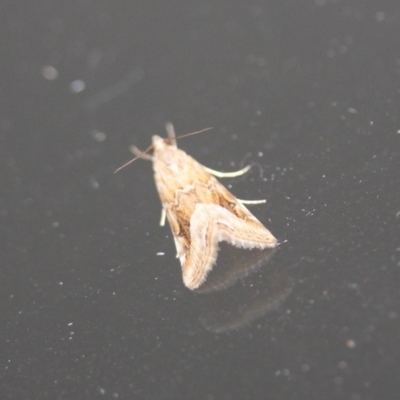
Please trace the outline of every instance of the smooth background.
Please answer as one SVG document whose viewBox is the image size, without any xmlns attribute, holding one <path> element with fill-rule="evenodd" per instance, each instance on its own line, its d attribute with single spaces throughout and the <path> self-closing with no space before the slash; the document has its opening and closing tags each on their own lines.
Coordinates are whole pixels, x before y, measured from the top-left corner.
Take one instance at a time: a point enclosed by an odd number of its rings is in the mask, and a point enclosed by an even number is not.
<svg viewBox="0 0 400 400">
<path fill-rule="evenodd" d="M 1 82 L 0 133 L 1 169 L 0 390 L 2 399 L 396 399 L 400 397 L 400 278 L 400 177 L 400 82 L 400 7 L 398 2 L 321 0 L 255 1 L 31 1 L 23 0 L 1 4 Z M 182 285 L 180 268 L 169 227 L 158 227 L 160 207 L 149 162 L 139 161 L 115 176 L 112 172 L 130 157 L 129 144 L 147 148 L 153 134 L 164 135 L 164 123 L 172 120 L 179 135 L 213 125 L 213 131 L 181 140 L 179 146 L 208 167 L 228 171 L 250 164 L 254 167 L 245 177 L 223 181 L 239 198 L 267 198 L 268 203 L 251 209 L 284 244 L 255 278 L 268 286 L 268 294 L 280 289 L 275 279 L 291 287 L 291 293 L 268 312 L 241 327 L 219 333 L 206 328 L 203 312 L 218 309 L 218 300 L 206 305 L 207 295 L 193 294 Z M 248 301 L 232 290 L 230 298 L 233 305 Z"/>
</svg>

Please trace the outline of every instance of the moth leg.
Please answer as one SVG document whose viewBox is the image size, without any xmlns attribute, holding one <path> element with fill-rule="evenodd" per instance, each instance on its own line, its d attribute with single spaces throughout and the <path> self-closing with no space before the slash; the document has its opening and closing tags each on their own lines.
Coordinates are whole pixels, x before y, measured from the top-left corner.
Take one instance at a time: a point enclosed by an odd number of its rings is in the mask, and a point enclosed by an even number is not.
<svg viewBox="0 0 400 400">
<path fill-rule="evenodd" d="M 135 146 L 133 145 L 129 147 L 130 152 L 134 155 L 143 159 L 151 161 L 153 160 L 151 155 L 147 154 L 145 154 L 139 149 Z"/>
<path fill-rule="evenodd" d="M 222 172 L 213 170 L 207 167 L 204 168 L 212 175 L 222 178 L 227 177 L 236 177 L 245 174 L 251 167 L 251 165 L 249 165 L 238 171 L 230 172 Z M 266 199 L 258 200 L 245 200 L 237 199 L 240 203 L 244 204 L 248 204 L 252 205 L 257 204 L 261 204 L 266 203 Z"/>
<path fill-rule="evenodd" d="M 253 205 L 258 204 L 262 204 L 266 203 L 267 200 L 266 199 L 256 200 L 247 200 L 237 199 L 240 203 L 244 204 Z"/>
<path fill-rule="evenodd" d="M 207 170 L 206 171 L 215 176 L 221 178 L 228 178 L 237 177 L 242 175 L 249 171 L 251 167 L 251 165 L 249 165 L 240 170 L 231 172 L 222 172 L 211 169 L 207 167 L 203 167 Z"/>
<path fill-rule="evenodd" d="M 172 123 L 168 122 L 165 125 L 165 126 L 169 140 L 170 145 L 175 146 L 173 147 L 177 148 L 177 144 L 175 132 L 174 128 Z"/>
<path fill-rule="evenodd" d="M 160 222 L 160 226 L 165 226 L 166 216 L 166 212 L 164 208 L 162 208 L 161 213 Z"/>
</svg>

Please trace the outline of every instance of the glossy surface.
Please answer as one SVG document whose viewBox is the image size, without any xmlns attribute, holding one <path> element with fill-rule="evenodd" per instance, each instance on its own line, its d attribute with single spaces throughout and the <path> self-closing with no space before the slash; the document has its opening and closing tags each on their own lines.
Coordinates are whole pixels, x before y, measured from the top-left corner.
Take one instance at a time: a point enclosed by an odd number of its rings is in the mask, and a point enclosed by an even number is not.
<svg viewBox="0 0 400 400">
<path fill-rule="evenodd" d="M 396 2 L 357 1 L 255 2 L 209 1 L 152 3 L 141 1 L 74 1 L 63 3 L 27 0 L 2 4 L 1 111 L 1 237 L 0 302 L 1 338 L 0 390 L 2 399 L 262 399 L 397 399 L 400 392 L 400 278 L 400 153 L 399 90 L 400 54 L 398 48 L 400 10 Z M 167 120 L 173 121 L 178 135 L 214 125 L 213 131 L 180 140 L 179 147 L 210 168 L 229 172 L 250 163 L 254 166 L 246 176 L 222 182 L 239 198 L 267 198 L 267 205 L 252 206 L 251 210 L 283 243 L 265 266 L 244 255 L 226 255 L 239 280 L 227 290 L 193 294 L 184 287 L 169 227 L 159 228 L 160 207 L 150 164 L 140 160 L 114 176 L 113 171 L 129 159 L 128 145 L 146 148 L 154 134 L 162 135 Z M 242 257 L 256 267 L 253 275 L 240 269 Z"/>
</svg>

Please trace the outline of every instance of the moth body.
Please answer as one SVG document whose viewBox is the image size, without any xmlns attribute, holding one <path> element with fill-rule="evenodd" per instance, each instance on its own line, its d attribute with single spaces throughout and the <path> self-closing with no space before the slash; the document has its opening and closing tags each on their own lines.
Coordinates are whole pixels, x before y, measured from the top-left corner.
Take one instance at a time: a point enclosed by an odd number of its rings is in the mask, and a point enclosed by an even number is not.
<svg viewBox="0 0 400 400">
<path fill-rule="evenodd" d="M 211 174 L 209 170 L 177 147 L 172 125 L 168 125 L 169 140 L 156 135 L 152 137 L 153 151 L 152 159 L 156 186 L 161 202 L 172 231 L 177 251 L 177 256 L 180 260 L 184 283 L 191 290 L 197 289 L 205 280 L 209 272 L 214 266 L 219 248 L 218 242 L 225 241 L 236 247 L 251 249 L 259 249 L 272 248 L 277 245 L 277 240 L 265 226 L 233 195 Z M 220 173 L 213 171 L 220 176 L 232 176 L 233 173 Z M 135 154 L 143 157 L 143 153 L 136 150 Z"/>
</svg>

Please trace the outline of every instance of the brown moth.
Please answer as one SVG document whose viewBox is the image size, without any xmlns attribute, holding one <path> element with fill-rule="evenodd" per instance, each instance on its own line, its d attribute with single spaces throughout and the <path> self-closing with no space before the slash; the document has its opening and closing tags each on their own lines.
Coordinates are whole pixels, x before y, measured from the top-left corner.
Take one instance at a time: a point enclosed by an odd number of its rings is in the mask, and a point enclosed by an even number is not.
<svg viewBox="0 0 400 400">
<path fill-rule="evenodd" d="M 258 219 L 253 216 L 243 203 L 256 204 L 266 201 L 249 201 L 239 200 L 226 189 L 215 177 L 234 177 L 244 174 L 251 168 L 249 166 L 237 172 L 225 173 L 212 170 L 202 165 L 183 151 L 177 148 L 176 138 L 172 124 L 168 123 L 166 127 L 169 136 L 167 140 L 156 135 L 152 137 L 153 156 L 141 152 L 135 146 L 131 149 L 135 156 L 153 161 L 155 181 L 162 205 L 162 215 L 160 224 L 164 225 L 166 216 L 170 225 L 177 251 L 177 255 L 181 263 L 184 284 L 191 290 L 197 289 L 205 280 L 215 263 L 219 247 L 218 242 L 225 241 L 233 246 L 250 249 L 265 249 L 277 246 L 277 240 L 271 233 Z"/>
</svg>

